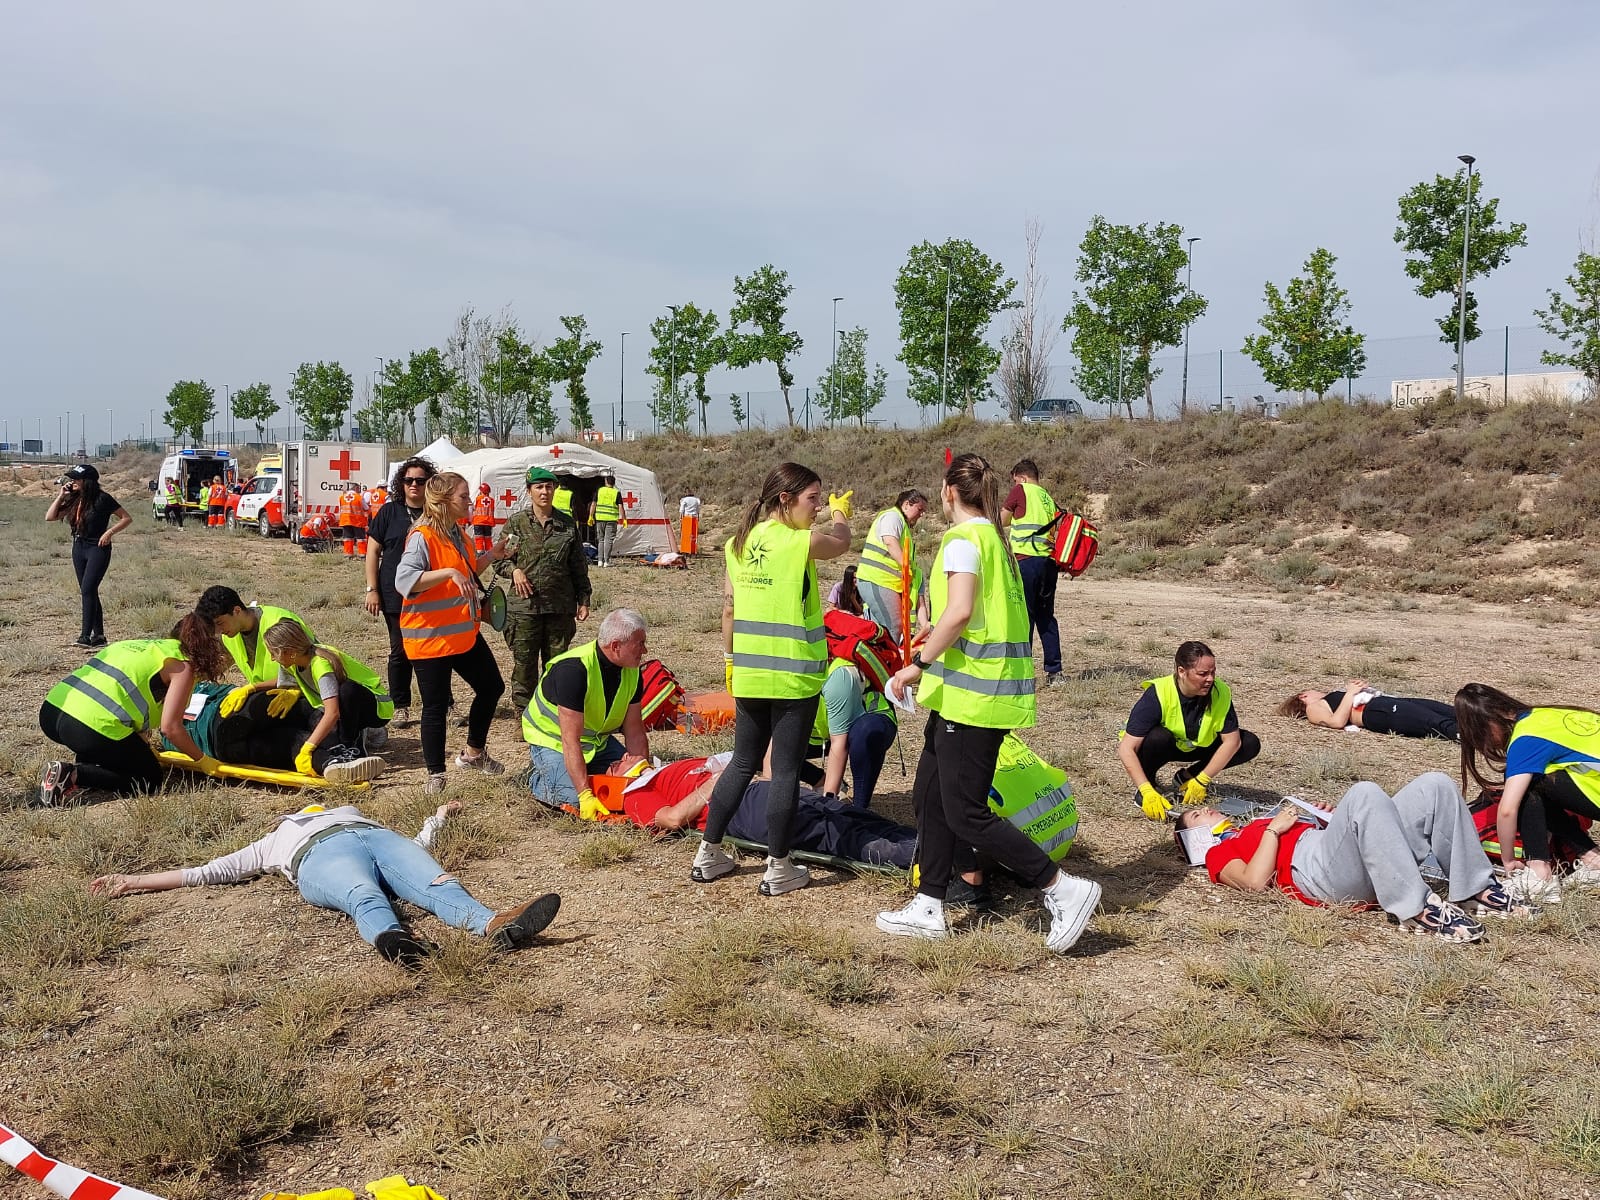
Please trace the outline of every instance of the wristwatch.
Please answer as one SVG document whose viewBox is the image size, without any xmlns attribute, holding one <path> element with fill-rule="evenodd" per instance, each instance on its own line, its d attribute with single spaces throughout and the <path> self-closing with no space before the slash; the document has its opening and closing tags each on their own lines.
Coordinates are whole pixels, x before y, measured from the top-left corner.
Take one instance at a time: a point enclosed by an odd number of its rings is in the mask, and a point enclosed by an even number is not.
<svg viewBox="0 0 1600 1200">
<path fill-rule="evenodd" d="M 370 593 L 376 590 L 376 588 L 369 585 L 364 588 L 366 593 Z"/>
<path fill-rule="evenodd" d="M 927 663 L 923 660 L 919 651 L 914 651 L 910 660 L 910 664 L 922 670 L 927 670 Z"/>
</svg>

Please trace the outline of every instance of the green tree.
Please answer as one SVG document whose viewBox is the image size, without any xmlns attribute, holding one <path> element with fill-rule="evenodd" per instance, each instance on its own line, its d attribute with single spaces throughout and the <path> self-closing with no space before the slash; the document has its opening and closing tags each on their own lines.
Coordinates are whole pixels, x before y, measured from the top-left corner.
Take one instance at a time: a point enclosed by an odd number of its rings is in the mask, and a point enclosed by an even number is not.
<svg viewBox="0 0 1600 1200">
<path fill-rule="evenodd" d="M 717 335 L 719 320 L 714 312 L 702 312 L 690 301 L 655 320 L 650 327 L 653 341 L 645 371 L 658 379 L 651 411 L 663 427 L 679 431 L 687 430 L 691 408 L 689 398 L 692 379 L 693 394 L 699 405 L 702 429 L 709 400 L 705 387 L 705 375 L 722 361 L 722 340 Z"/>
<path fill-rule="evenodd" d="M 1458 334 L 1458 310 L 1468 190 L 1464 171 L 1451 176 L 1437 175 L 1432 182 L 1420 182 L 1399 198 L 1399 223 L 1393 239 L 1406 253 L 1405 273 L 1416 282 L 1416 293 L 1426 299 L 1446 294 L 1453 298 L 1449 312 L 1438 320 L 1443 343 L 1455 345 Z M 1512 223 L 1502 228 L 1498 219 L 1498 198 L 1481 199 L 1482 175 L 1471 175 L 1471 228 L 1468 248 L 1465 341 L 1470 343 L 1479 336 L 1476 299 L 1469 287 L 1472 280 L 1488 274 L 1508 261 L 1512 250 L 1526 245 L 1526 224 Z"/>
<path fill-rule="evenodd" d="M 1565 365 L 1582 373 L 1587 380 L 1591 397 L 1600 399 L 1600 253 L 1580 252 L 1571 275 L 1565 281 L 1572 294 L 1570 301 L 1558 291 L 1550 290 L 1548 308 L 1534 311 L 1545 331 L 1565 344 L 1566 352 L 1544 351 L 1540 361 L 1550 365 Z"/>
<path fill-rule="evenodd" d="M 1122 380 L 1117 393 L 1124 397 L 1143 391 L 1149 419 L 1154 419 L 1153 382 L 1159 372 L 1151 364 L 1155 352 L 1181 344 L 1185 328 L 1206 311 L 1206 300 L 1186 286 L 1183 277 L 1189 258 L 1181 240 L 1182 227 L 1172 224 L 1115 225 L 1096 214 L 1081 243 L 1076 273 L 1083 292 L 1074 291 L 1074 304 L 1063 321 L 1063 329 L 1073 332 L 1073 350 L 1082 365 L 1086 353 L 1097 363 L 1091 370 L 1104 388 L 1107 361 L 1123 370 L 1111 372 Z"/>
<path fill-rule="evenodd" d="M 958 398 L 965 413 L 972 415 L 978 402 L 991 396 L 990 378 L 1001 362 L 1001 352 L 984 340 L 995 315 L 1016 305 L 1011 298 L 1017 282 L 1005 276 L 1004 268 L 966 240 L 950 239 L 939 245 L 926 241 L 911 248 L 895 282 L 901 349 L 899 357 L 909 372 L 908 395 L 922 407 L 940 405 L 947 396 Z"/>
<path fill-rule="evenodd" d="M 1138 389 L 1133 386 L 1129 349 L 1102 325 L 1091 325 L 1076 329 L 1072 342 L 1075 361 L 1072 376 L 1075 383 L 1088 401 L 1106 404 L 1110 408 L 1123 407 L 1125 416 L 1132 419 L 1132 400 Z"/>
<path fill-rule="evenodd" d="M 392 445 L 404 437 L 408 416 L 414 428 L 415 401 L 412 394 L 412 380 L 406 363 L 398 358 L 386 361 L 371 390 L 371 403 L 356 411 L 353 419 L 366 436 Z"/>
<path fill-rule="evenodd" d="M 272 399 L 270 384 L 263 382 L 258 382 L 232 393 L 232 415 L 238 420 L 251 422 L 256 426 L 257 442 L 263 441 L 266 424 L 278 410 L 278 404 Z"/>
<path fill-rule="evenodd" d="M 492 347 L 480 369 L 480 383 L 484 401 L 484 415 L 497 446 L 506 445 L 516 424 L 530 413 L 530 397 L 536 386 L 542 386 L 545 396 L 549 393 L 549 365 L 523 337 L 514 320 L 507 317 L 495 329 Z"/>
<path fill-rule="evenodd" d="M 797 425 L 789 392 L 795 380 L 788 363 L 804 346 L 803 340 L 797 332 L 785 328 L 788 299 L 792 292 L 786 272 L 766 264 L 747 277 L 735 276 L 733 288 L 735 299 L 728 316 L 728 332 L 724 341 L 724 357 L 728 366 L 738 369 L 760 362 L 770 362 L 775 365 L 790 427 Z"/>
<path fill-rule="evenodd" d="M 197 444 L 204 440 L 206 424 L 215 416 L 214 389 L 204 381 L 184 381 L 177 382 L 168 393 L 164 422 L 172 429 L 175 439 L 186 439 Z"/>
<path fill-rule="evenodd" d="M 823 412 L 830 422 L 853 419 L 863 426 L 869 413 L 882 402 L 887 389 L 887 371 L 878 363 L 869 376 L 866 351 L 867 331 L 859 326 L 840 335 L 837 362 L 819 378 L 817 388 Z"/>
<path fill-rule="evenodd" d="M 1347 320 L 1351 308 L 1346 290 L 1338 285 L 1334 273 L 1335 255 L 1320 247 L 1304 263 L 1305 276 L 1292 278 L 1284 292 L 1269 280 L 1265 285 L 1266 312 L 1259 321 L 1264 333 L 1246 337 L 1242 350 L 1261 370 L 1266 381 L 1280 391 L 1312 392 L 1320 400 L 1338 379 L 1359 375 L 1365 366 L 1364 335 L 1355 332 Z"/>
<path fill-rule="evenodd" d="M 444 398 L 455 386 L 457 381 L 454 371 L 438 348 L 430 347 L 422 351 L 410 352 L 402 377 L 404 381 L 403 396 L 395 402 L 403 407 L 411 427 L 412 441 L 416 442 L 416 411 L 419 405 L 424 409 L 426 424 L 430 439 L 437 436 L 445 427 L 443 405 Z"/>
<path fill-rule="evenodd" d="M 746 415 L 744 405 L 744 398 L 737 393 L 730 393 L 730 407 L 737 427 L 743 427 L 746 423 Z"/>
<path fill-rule="evenodd" d="M 338 362 L 325 363 L 320 361 L 314 364 L 304 361 L 297 369 L 287 391 L 289 400 L 311 439 L 328 439 L 341 427 L 353 400 L 353 380 Z"/>
<path fill-rule="evenodd" d="M 586 317 L 581 315 L 563 316 L 559 319 L 567 331 L 566 336 L 553 341 L 544 353 L 548 380 L 564 382 L 571 413 L 572 428 L 580 435 L 595 426 L 585 381 L 586 373 L 592 361 L 604 350 L 601 341 L 585 338 L 587 327 Z"/>
</svg>

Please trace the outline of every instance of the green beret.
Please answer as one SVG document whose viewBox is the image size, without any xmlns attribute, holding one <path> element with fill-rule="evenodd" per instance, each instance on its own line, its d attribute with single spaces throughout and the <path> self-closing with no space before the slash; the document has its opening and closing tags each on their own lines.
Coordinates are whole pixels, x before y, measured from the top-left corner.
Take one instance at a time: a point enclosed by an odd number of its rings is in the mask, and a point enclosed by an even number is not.
<svg viewBox="0 0 1600 1200">
<path fill-rule="evenodd" d="M 558 483 L 556 475 L 547 469 L 535 466 L 527 469 L 525 476 L 525 481 L 528 486 L 540 483 Z"/>
</svg>

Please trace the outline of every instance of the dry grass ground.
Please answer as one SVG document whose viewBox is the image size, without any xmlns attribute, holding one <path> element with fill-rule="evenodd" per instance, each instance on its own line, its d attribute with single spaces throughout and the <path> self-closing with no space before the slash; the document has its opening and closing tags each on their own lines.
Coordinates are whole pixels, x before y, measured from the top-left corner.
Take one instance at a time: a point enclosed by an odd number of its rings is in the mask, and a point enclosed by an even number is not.
<svg viewBox="0 0 1600 1200">
<path fill-rule="evenodd" d="M 1230 784 L 1333 799 L 1360 777 L 1394 787 L 1425 769 L 1454 769 L 1450 747 L 1314 730 L 1268 715 L 1283 694 L 1359 674 L 1397 692 L 1446 697 L 1465 679 L 1484 679 L 1537 699 L 1599 704 L 1600 619 L 1591 610 L 1314 586 L 1315 569 L 1284 592 L 1253 577 L 1222 587 L 1096 570 L 1059 594 L 1070 685 L 1044 694 L 1031 745 L 1070 771 L 1085 818 L 1072 866 L 1105 884 L 1105 909 L 1070 957 L 1044 954 L 1035 899 L 1012 894 L 994 922 L 937 946 L 879 936 L 872 914 L 903 899 L 903 883 L 817 871 L 813 888 L 773 902 L 757 897 L 753 866 L 709 889 L 688 882 L 689 844 L 595 830 L 541 813 L 509 779 L 457 784 L 469 808 L 440 851 L 473 891 L 495 907 L 551 887 L 565 896 L 562 915 L 536 950 L 502 957 L 421 919 L 446 952 L 415 978 L 379 962 L 345 918 L 305 906 L 282 880 L 98 902 L 83 893 L 93 873 L 191 863 L 254 839 L 296 799 L 262 789 L 181 785 L 157 798 L 45 813 L 21 807 L 51 749 L 37 733 L 36 710 L 48 686 L 76 665 L 76 597 L 61 529 L 38 523 L 43 501 L 0 498 L 0 676 L 9 696 L 0 723 L 0 1113 L 51 1153 L 173 1197 L 254 1197 L 410 1172 L 457 1200 L 606 1196 L 985 1197 L 1580 1196 L 1600 1180 L 1600 1114 L 1591 1031 L 1600 1012 L 1600 900 L 1577 896 L 1531 927 L 1492 928 L 1483 946 L 1440 949 L 1401 935 L 1378 918 L 1218 892 L 1179 864 L 1164 832 L 1139 817 L 1113 756 L 1114 735 L 1136 691 L 1185 637 L 1208 639 L 1266 751 Z M 158 633 L 211 582 L 299 610 L 326 640 L 380 663 L 383 629 L 362 612 L 356 568 L 282 543 L 156 528 L 141 505 L 104 588 L 112 637 Z M 651 645 L 691 688 L 714 686 L 722 670 L 715 639 L 719 569 L 708 559 L 681 574 L 626 567 L 596 575 L 598 608 L 630 603 L 652 620 Z M 393 738 L 394 769 L 362 803 L 407 830 L 428 810 L 414 734 Z M 892 756 L 880 807 L 908 819 L 907 782 Z M 510 763 L 524 757 L 510 713 L 495 722 L 490 748 Z M 0 1176 L 0 1197 L 40 1195 L 25 1179 Z M 661 737 L 665 756 L 699 751 L 687 738 Z"/>
</svg>

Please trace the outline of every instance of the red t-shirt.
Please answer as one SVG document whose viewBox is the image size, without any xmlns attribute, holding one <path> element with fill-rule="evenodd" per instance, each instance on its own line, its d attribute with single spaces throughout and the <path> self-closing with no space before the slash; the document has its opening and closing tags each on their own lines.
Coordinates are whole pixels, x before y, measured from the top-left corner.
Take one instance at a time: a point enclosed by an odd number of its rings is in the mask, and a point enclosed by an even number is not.
<svg viewBox="0 0 1600 1200">
<path fill-rule="evenodd" d="M 1021 484 L 1015 484 L 1007 496 L 1002 506 L 1002 510 L 1012 512 L 1014 519 L 1020 519 L 1026 510 L 1026 497 Z"/>
<path fill-rule="evenodd" d="M 650 778 L 646 786 L 624 794 L 623 801 L 624 813 L 639 826 L 649 826 L 657 812 L 679 802 L 704 783 L 709 776 L 702 770 L 707 760 L 703 757 L 679 760 L 667 765 Z M 707 814 L 703 809 L 693 827 L 704 830 Z"/>
<path fill-rule="evenodd" d="M 1249 823 L 1232 837 L 1211 848 L 1206 855 L 1205 866 L 1212 883 L 1218 883 L 1223 870 L 1230 862 L 1239 861 L 1247 866 L 1257 850 L 1271 819 L 1259 819 Z M 1320 902 L 1307 896 L 1294 884 L 1292 876 L 1292 861 L 1295 844 L 1300 836 L 1314 826 L 1302 821 L 1278 837 L 1277 870 L 1277 882 L 1281 890 L 1308 905 L 1320 906 Z"/>
</svg>

